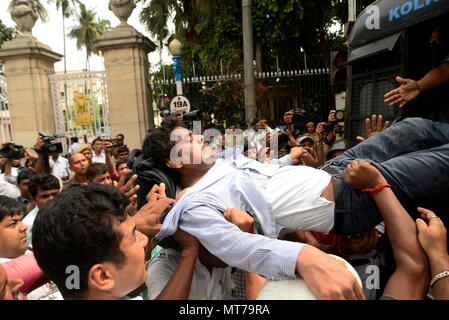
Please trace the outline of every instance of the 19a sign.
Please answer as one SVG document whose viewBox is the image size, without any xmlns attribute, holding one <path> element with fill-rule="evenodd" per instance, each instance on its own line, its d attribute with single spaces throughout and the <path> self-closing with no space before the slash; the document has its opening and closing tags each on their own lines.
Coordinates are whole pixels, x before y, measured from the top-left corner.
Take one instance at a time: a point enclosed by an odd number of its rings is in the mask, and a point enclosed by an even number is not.
<svg viewBox="0 0 449 320">
<path fill-rule="evenodd" d="M 189 101 L 186 97 L 182 95 L 178 95 L 173 98 L 170 103 L 170 112 L 173 114 L 180 112 L 186 113 L 190 112 L 191 106 Z"/>
</svg>

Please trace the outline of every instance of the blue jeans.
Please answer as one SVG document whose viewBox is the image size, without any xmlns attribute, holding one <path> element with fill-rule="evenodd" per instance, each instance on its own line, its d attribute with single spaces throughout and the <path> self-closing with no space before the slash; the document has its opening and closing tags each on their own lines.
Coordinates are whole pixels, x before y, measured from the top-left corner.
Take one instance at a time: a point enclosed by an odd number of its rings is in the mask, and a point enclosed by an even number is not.
<svg viewBox="0 0 449 320">
<path fill-rule="evenodd" d="M 449 196 L 449 124 L 418 118 L 407 118 L 393 125 L 385 131 L 374 136 L 348 150 L 342 155 L 328 161 L 329 165 L 340 174 L 352 160 L 364 160 L 377 167 L 391 186 L 393 191 L 403 206 L 409 213 L 416 212 L 416 206 L 430 207 L 434 204 L 444 202 Z M 335 217 L 334 232 L 342 234 L 353 234 L 368 231 L 375 227 L 382 219 L 375 203 L 370 194 L 352 189 L 341 178 L 341 186 L 344 209 L 335 209 Z"/>
</svg>

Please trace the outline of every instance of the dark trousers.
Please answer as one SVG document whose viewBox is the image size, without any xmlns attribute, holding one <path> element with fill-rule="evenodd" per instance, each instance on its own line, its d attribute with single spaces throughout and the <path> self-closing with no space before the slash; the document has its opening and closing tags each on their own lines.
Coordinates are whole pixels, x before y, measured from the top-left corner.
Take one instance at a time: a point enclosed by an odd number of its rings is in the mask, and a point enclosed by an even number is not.
<svg viewBox="0 0 449 320">
<path fill-rule="evenodd" d="M 355 160 L 365 160 L 379 169 L 406 210 L 416 219 L 416 206 L 432 208 L 441 206 L 449 201 L 449 124 L 418 118 L 407 118 L 393 125 L 389 128 L 348 150 L 342 155 L 328 161 L 331 168 L 341 174 L 348 164 Z M 341 178 L 341 191 L 344 205 L 344 209 L 335 209 L 335 217 L 334 232 L 341 234 L 353 234 L 368 231 L 375 227 L 382 219 L 375 203 L 370 194 L 352 189 Z M 444 215 L 444 211 L 436 214 Z"/>
</svg>

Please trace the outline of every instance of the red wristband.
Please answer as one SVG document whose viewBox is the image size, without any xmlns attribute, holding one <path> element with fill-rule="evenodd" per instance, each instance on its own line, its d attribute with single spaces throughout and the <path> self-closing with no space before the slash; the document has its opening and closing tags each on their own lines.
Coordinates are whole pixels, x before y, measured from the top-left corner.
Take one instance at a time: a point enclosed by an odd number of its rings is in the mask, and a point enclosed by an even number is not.
<svg viewBox="0 0 449 320">
<path fill-rule="evenodd" d="M 182 251 L 182 256 L 187 256 L 194 257 L 198 256 L 198 251 L 186 250 L 186 249 Z"/>
<path fill-rule="evenodd" d="M 380 184 L 372 188 L 363 189 L 362 192 L 370 192 L 370 195 L 373 196 L 379 192 L 383 189 L 387 187 L 391 187 L 391 185 L 389 184 Z"/>
</svg>

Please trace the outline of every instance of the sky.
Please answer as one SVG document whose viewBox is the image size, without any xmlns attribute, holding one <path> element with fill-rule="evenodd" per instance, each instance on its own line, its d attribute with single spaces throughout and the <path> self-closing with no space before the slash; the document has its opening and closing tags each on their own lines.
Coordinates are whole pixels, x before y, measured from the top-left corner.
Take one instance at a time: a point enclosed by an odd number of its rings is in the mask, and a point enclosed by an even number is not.
<svg viewBox="0 0 449 320">
<path fill-rule="evenodd" d="M 62 55 L 64 52 L 61 11 L 57 12 L 55 4 L 47 4 L 47 0 L 41 0 L 49 13 L 49 21 L 43 24 L 39 18 L 32 31 L 33 36 L 43 43 L 51 47 L 52 50 Z M 66 37 L 67 71 L 78 71 L 85 68 L 86 62 L 86 55 L 84 49 L 78 50 L 76 47 L 76 40 Z M 88 9 L 93 9 L 99 18 L 109 20 L 113 28 L 121 22 L 108 8 L 109 0 L 84 0 L 83 2 Z M 139 22 L 139 14 L 142 8 L 142 4 L 138 3 L 128 21 L 130 25 L 156 43 L 155 39 L 150 36 L 144 25 Z M 16 26 L 7 10 L 10 0 L 0 0 L 0 18 L 5 25 L 9 27 L 14 27 Z M 100 56 L 92 55 L 90 59 L 90 71 L 99 71 L 104 70 L 103 62 Z M 160 62 L 159 47 L 155 51 L 149 54 L 150 65 L 153 66 Z M 66 20 L 66 28 L 65 33 L 68 34 L 71 28 L 77 25 L 75 16 Z M 163 63 L 170 64 L 172 61 L 168 48 L 164 48 L 162 52 Z M 64 63 L 62 59 L 60 62 L 55 63 L 55 72 L 64 71 Z"/>
</svg>

